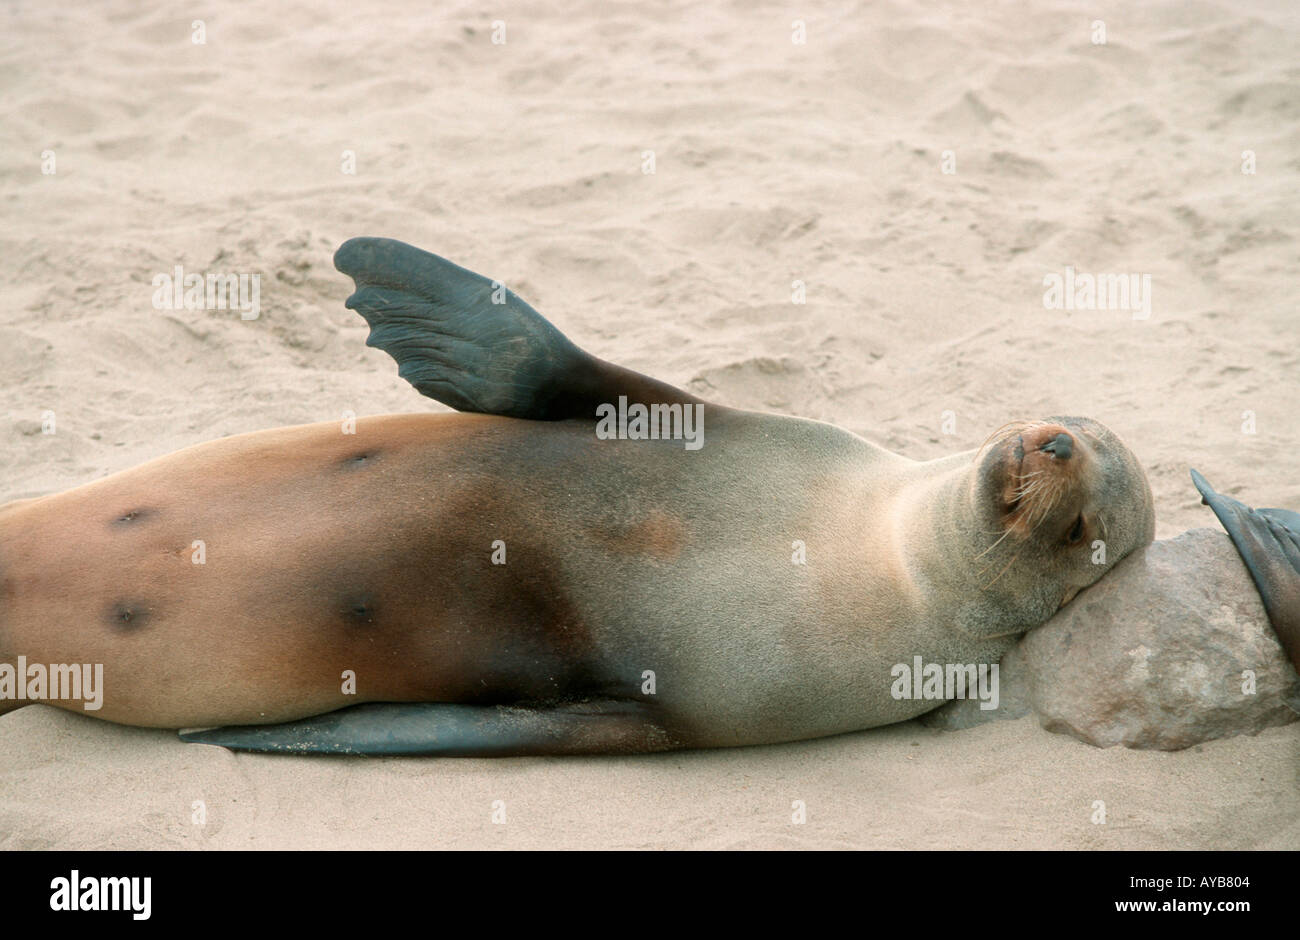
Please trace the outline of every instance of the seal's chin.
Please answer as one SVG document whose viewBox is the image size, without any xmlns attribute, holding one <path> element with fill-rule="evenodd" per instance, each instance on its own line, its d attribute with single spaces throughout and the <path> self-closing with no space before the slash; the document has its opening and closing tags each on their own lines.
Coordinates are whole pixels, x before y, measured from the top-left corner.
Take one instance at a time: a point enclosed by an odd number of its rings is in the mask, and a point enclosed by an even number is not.
<svg viewBox="0 0 1300 940">
<path fill-rule="evenodd" d="M 1000 508 L 1003 527 L 1012 536 L 1026 538 L 1054 514 L 1068 512 L 1078 502 L 1076 498 L 1089 456 L 1089 446 L 1079 435 L 1062 424 L 1054 422 L 1027 422 L 1010 425 L 999 431 L 989 448 L 986 469 Z"/>
</svg>

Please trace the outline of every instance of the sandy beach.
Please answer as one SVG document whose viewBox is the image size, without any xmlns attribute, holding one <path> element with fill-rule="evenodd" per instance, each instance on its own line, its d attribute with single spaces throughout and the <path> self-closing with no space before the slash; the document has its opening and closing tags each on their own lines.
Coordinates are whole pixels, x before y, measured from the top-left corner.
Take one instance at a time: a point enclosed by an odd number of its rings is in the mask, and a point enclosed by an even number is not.
<svg viewBox="0 0 1300 940">
<path fill-rule="evenodd" d="M 1158 539 L 1216 523 L 1187 478 L 1190 467 L 1250 505 L 1300 508 L 1300 318 L 1294 295 L 1300 179 L 1300 7 L 1282 2 L 900 4 L 882 3 L 539 3 L 205 5 L 118 0 L 60 10 L 20 1 L 0 12 L 0 388 L 0 502 L 66 490 L 192 444 L 251 430 L 358 415 L 446 410 L 408 387 L 344 302 L 353 285 L 330 264 L 333 250 L 351 235 L 391 235 L 502 280 L 588 351 L 731 406 L 824 419 L 916 460 L 972 449 L 1010 419 L 1087 414 L 1121 434 L 1145 467 L 1155 496 Z M 1032 717 L 949 733 L 909 723 L 800 744 L 615 758 L 299 759 L 237 754 L 35 705 L 0 717 L 0 848 L 1082 848 L 1300 849 L 1300 723 L 1173 752 L 1100 749 L 1042 729 Z M 260 311 L 157 309 L 152 279 L 176 268 L 260 274 Z M 1145 303 L 1076 310 L 1045 306 L 1045 277 L 1067 273 L 1138 275 Z M 505 801 L 508 822 L 491 823 L 493 801 Z M 807 804 L 807 823 L 791 824 L 795 800 Z"/>
</svg>

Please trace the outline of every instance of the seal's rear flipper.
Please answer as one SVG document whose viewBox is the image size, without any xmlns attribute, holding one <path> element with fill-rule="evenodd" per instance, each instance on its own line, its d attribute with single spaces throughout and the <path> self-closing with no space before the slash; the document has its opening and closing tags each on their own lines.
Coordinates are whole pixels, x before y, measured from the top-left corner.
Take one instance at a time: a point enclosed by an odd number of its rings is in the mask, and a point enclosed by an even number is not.
<svg viewBox="0 0 1300 940">
<path fill-rule="evenodd" d="M 1300 672 L 1300 513 L 1279 509 L 1253 509 L 1231 497 L 1217 493 L 1197 471 L 1191 470 L 1192 478 L 1205 503 L 1211 507 L 1231 538 L 1256 584 L 1270 621 L 1292 664 Z"/>
<path fill-rule="evenodd" d="M 696 403 L 696 398 L 663 383 L 596 359 L 577 347 L 541 315 L 503 285 L 403 242 L 384 238 L 361 237 L 348 240 L 334 254 L 335 268 L 354 279 L 356 290 L 345 303 L 365 318 L 372 329 L 366 344 L 385 350 L 399 363 L 399 374 L 423 394 L 459 410 L 540 420 L 594 418 L 596 405 L 617 402 L 620 395 L 644 404 Z"/>
<path fill-rule="evenodd" d="M 233 750 L 273 753 L 395 755 L 428 755 L 481 757 L 576 754 L 640 753 L 670 749 L 675 745 L 648 713 L 645 705 L 626 702 L 593 702 L 550 708 L 465 705 L 446 703 L 363 704 L 299 721 L 274 725 L 225 727 L 179 734 L 186 742 L 212 744 Z"/>
</svg>

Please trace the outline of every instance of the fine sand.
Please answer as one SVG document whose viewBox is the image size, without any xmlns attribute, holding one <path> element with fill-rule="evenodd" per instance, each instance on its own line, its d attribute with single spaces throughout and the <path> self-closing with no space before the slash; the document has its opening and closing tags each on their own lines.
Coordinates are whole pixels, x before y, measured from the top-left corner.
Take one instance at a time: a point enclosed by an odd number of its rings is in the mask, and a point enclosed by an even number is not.
<svg viewBox="0 0 1300 940">
<path fill-rule="evenodd" d="M 1300 508 L 1300 320 L 1294 296 L 1300 175 L 1300 9 L 1290 2 L 1064 3 L 694 3 L 204 4 L 117 0 L 57 10 L 21 1 L 0 12 L 0 410 L 0 501 L 59 491 L 220 435 L 357 414 L 442 410 L 398 379 L 391 359 L 365 346 L 366 324 L 342 305 L 352 286 L 329 262 L 334 247 L 354 234 L 396 236 L 504 281 L 589 351 L 731 405 L 825 419 L 917 460 L 973 448 L 1008 419 L 1066 413 L 1093 416 L 1123 436 L 1148 470 L 1162 538 L 1215 521 L 1187 479 L 1189 466 L 1249 504 Z M 126 728 L 37 705 L 0 717 L 0 848 L 492 847 L 1300 848 L 1300 723 L 1171 753 L 1100 749 L 1042 730 L 1033 718 L 947 733 L 907 724 L 820 741 L 761 748 L 605 759 L 282 759 L 181 744 L 172 732 Z M 260 273 L 260 313 L 154 308 L 152 278 L 179 265 L 189 272 Z M 1076 272 L 1150 275 L 1152 311 L 1045 309 L 1044 275 Z M 807 43 L 791 42 L 793 20 L 806 22 Z M 791 823 L 795 800 L 806 803 L 807 823 Z M 494 801 L 505 801 L 506 824 L 491 822 Z"/>
</svg>

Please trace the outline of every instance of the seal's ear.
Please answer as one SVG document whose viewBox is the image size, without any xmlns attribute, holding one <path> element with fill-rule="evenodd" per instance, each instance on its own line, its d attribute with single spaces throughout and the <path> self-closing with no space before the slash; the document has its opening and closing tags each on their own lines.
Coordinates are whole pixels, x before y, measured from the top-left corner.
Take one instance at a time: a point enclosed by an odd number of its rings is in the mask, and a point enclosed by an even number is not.
<svg viewBox="0 0 1300 940">
<path fill-rule="evenodd" d="M 594 418 L 596 405 L 617 401 L 620 395 L 648 404 L 698 401 L 677 389 L 597 359 L 578 348 L 540 314 L 503 285 L 430 253 L 393 239 L 362 237 L 348 240 L 334 253 L 335 268 L 354 279 L 356 290 L 345 303 L 365 318 L 372 329 L 366 344 L 385 350 L 399 363 L 399 374 L 425 395 L 459 410 L 538 420 Z"/>
<path fill-rule="evenodd" d="M 1205 503 L 1211 507 L 1234 543 L 1256 585 L 1269 618 L 1292 664 L 1300 672 L 1300 513 L 1279 509 L 1253 509 L 1230 497 L 1216 492 L 1201 474 L 1191 469 L 1191 476 Z"/>
</svg>

